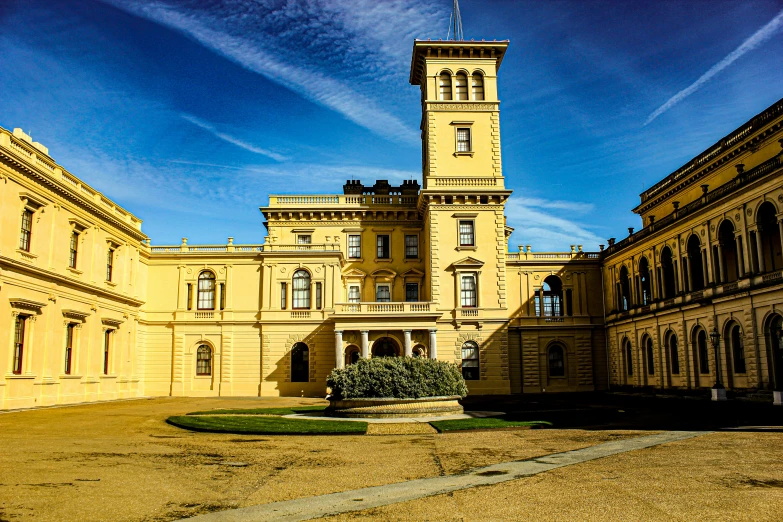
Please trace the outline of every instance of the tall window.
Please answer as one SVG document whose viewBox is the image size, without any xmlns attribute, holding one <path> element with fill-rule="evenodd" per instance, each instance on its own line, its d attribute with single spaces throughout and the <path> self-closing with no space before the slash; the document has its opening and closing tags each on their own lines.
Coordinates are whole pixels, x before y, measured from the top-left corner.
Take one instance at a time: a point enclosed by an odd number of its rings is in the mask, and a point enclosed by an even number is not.
<svg viewBox="0 0 783 522">
<path fill-rule="evenodd" d="M 113 277 L 113 269 L 114 253 L 114 249 L 110 247 L 107 250 L 106 274 L 106 281 L 111 282 Z"/>
<path fill-rule="evenodd" d="M 701 290 L 705 288 L 705 277 L 701 246 L 699 238 L 696 234 L 692 234 L 687 242 L 687 269 L 688 271 L 686 280 L 689 286 L 689 292 Z"/>
<path fill-rule="evenodd" d="M 299 342 L 292 347 L 291 356 L 291 382 L 309 382 L 309 347 L 304 343 Z"/>
<path fill-rule="evenodd" d="M 456 100 L 468 100 L 468 85 L 467 74 L 460 72 L 455 75 L 455 82 Z"/>
<path fill-rule="evenodd" d="M 654 351 L 652 338 L 647 337 L 646 347 L 647 369 L 647 373 L 650 375 L 654 375 L 654 367 L 655 363 L 654 358 Z"/>
<path fill-rule="evenodd" d="M 466 341 L 462 346 L 461 352 L 462 360 L 462 375 L 465 380 L 480 380 L 480 366 L 479 348 L 477 343 L 473 341 Z"/>
<path fill-rule="evenodd" d="M 663 295 L 664 299 L 670 299 L 674 297 L 675 293 L 675 277 L 673 259 L 671 250 L 667 245 L 661 252 L 660 258 L 661 260 L 661 269 L 662 279 L 661 286 L 663 290 Z"/>
<path fill-rule="evenodd" d="M 463 274 L 461 277 L 461 284 L 460 293 L 461 301 L 460 303 L 462 308 L 471 307 L 477 307 L 476 274 Z"/>
<path fill-rule="evenodd" d="M 297 270 L 293 276 L 293 284 L 292 289 L 293 293 L 292 300 L 293 309 L 310 309 L 311 305 L 310 300 L 310 284 L 311 280 L 309 272 L 305 270 Z"/>
<path fill-rule="evenodd" d="M 418 235 L 405 235 L 405 255 L 406 259 L 418 259 Z"/>
<path fill-rule="evenodd" d="M 439 84 L 440 90 L 440 100 L 452 100 L 452 92 L 451 77 L 449 73 L 445 71 L 441 73 L 440 78 Z"/>
<path fill-rule="evenodd" d="M 768 201 L 760 206 L 757 212 L 758 233 L 756 235 L 756 241 L 759 242 L 759 251 L 761 255 L 758 260 L 759 264 L 758 268 L 760 272 L 779 270 L 783 265 L 783 258 L 780 227 L 779 228 L 775 205 Z"/>
<path fill-rule="evenodd" d="M 33 212 L 25 207 L 22 213 L 19 249 L 30 252 L 31 234 Z"/>
<path fill-rule="evenodd" d="M 212 349 L 207 345 L 200 345 L 197 351 L 197 357 L 196 374 L 199 376 L 210 376 L 212 373 Z"/>
<path fill-rule="evenodd" d="M 297 244 L 300 245 L 311 245 L 312 241 L 312 236 L 308 234 L 301 234 L 297 236 Z M 309 250 L 309 246 L 301 246 L 297 248 L 301 249 L 299 250 Z"/>
<path fill-rule="evenodd" d="M 650 304 L 651 298 L 651 279 L 650 275 L 649 264 L 646 257 L 642 257 L 639 264 L 639 272 L 640 292 L 641 304 L 646 305 Z"/>
<path fill-rule="evenodd" d="M 315 285 L 315 308 L 319 310 L 322 309 L 322 283 L 320 282 L 316 282 Z"/>
<path fill-rule="evenodd" d="M 628 376 L 633 376 L 633 358 L 631 345 L 629 340 L 626 338 L 624 341 L 624 346 L 626 362 L 626 370 Z"/>
<path fill-rule="evenodd" d="M 472 76 L 472 88 L 473 100 L 481 101 L 484 100 L 484 84 L 482 75 L 479 73 L 474 73 Z"/>
<path fill-rule="evenodd" d="M 104 334 L 104 345 L 103 368 L 103 374 L 108 376 L 110 369 L 110 351 L 112 339 L 112 330 L 107 329 Z"/>
<path fill-rule="evenodd" d="M 471 150 L 470 128 L 457 128 L 457 152 L 470 152 Z"/>
<path fill-rule="evenodd" d="M 460 220 L 459 223 L 459 242 L 460 246 L 475 246 L 474 229 L 474 222 L 471 220 Z"/>
<path fill-rule="evenodd" d="M 78 251 L 78 247 L 79 233 L 75 231 L 71 232 L 70 241 L 69 264 L 69 267 L 75 269 L 76 267 Z"/>
<path fill-rule="evenodd" d="M 671 372 L 674 376 L 680 373 L 679 366 L 678 341 L 676 335 L 673 333 L 671 333 L 668 338 L 668 349 L 670 362 Z"/>
<path fill-rule="evenodd" d="M 707 337 L 706 333 L 702 328 L 697 332 L 696 341 L 698 353 L 699 373 L 705 375 L 710 373 Z"/>
<path fill-rule="evenodd" d="M 64 374 L 68 375 L 71 374 L 72 366 L 72 357 L 74 337 L 75 326 L 73 323 L 69 323 L 66 327 L 66 338 L 65 355 L 64 370 Z"/>
<path fill-rule="evenodd" d="M 222 283 L 219 286 L 219 296 L 220 300 L 219 301 L 221 310 L 225 309 L 226 303 L 226 294 L 225 285 L 226 284 Z"/>
<path fill-rule="evenodd" d="M 744 349 L 742 338 L 742 334 L 740 326 L 737 324 L 733 324 L 730 328 L 729 334 L 730 346 L 733 358 L 733 367 L 734 373 L 741 374 L 746 373 L 746 369 Z"/>
<path fill-rule="evenodd" d="M 548 276 L 544 281 L 542 286 L 543 304 L 543 315 L 547 317 L 558 317 L 563 316 L 563 300 L 562 281 L 556 276 Z"/>
<path fill-rule="evenodd" d="M 361 299 L 360 292 L 360 286 L 353 285 L 349 287 L 348 303 L 359 303 Z"/>
<path fill-rule="evenodd" d="M 549 348 L 548 354 L 549 370 L 549 377 L 561 377 L 565 376 L 564 350 L 562 346 L 556 344 Z"/>
<path fill-rule="evenodd" d="M 390 235 L 380 234 L 377 237 L 377 259 L 390 259 Z"/>
<path fill-rule="evenodd" d="M 419 302 L 419 287 L 418 283 L 405 283 L 406 299 L 407 302 Z"/>
<path fill-rule="evenodd" d="M 15 322 L 14 349 L 14 355 L 12 372 L 17 375 L 21 374 L 23 370 L 23 361 L 24 351 L 25 333 L 27 318 L 26 316 L 18 315 L 17 314 Z"/>
<path fill-rule="evenodd" d="M 390 286 L 386 284 L 379 284 L 376 288 L 376 302 L 390 302 L 391 298 L 390 291 Z"/>
<path fill-rule="evenodd" d="M 361 235 L 349 235 L 348 240 L 348 257 L 356 259 L 361 257 Z"/>
<path fill-rule="evenodd" d="M 287 308 L 287 282 L 281 282 L 281 309 L 284 310 Z"/>
<path fill-rule="evenodd" d="M 215 275 L 210 271 L 202 271 L 198 278 L 198 285 L 197 308 L 200 310 L 214 310 L 215 306 L 215 298 L 216 282 Z"/>
<path fill-rule="evenodd" d="M 620 271 L 619 278 L 618 295 L 619 307 L 621 311 L 628 311 L 631 305 L 630 296 L 630 280 L 627 267 L 623 265 Z"/>
</svg>

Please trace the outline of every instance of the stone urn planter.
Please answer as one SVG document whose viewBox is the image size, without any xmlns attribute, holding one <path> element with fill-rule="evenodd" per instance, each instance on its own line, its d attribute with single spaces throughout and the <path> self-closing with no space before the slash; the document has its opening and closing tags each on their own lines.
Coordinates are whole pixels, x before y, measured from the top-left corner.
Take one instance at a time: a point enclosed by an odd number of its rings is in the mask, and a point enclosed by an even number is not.
<svg viewBox="0 0 783 522">
<path fill-rule="evenodd" d="M 329 399 L 330 403 L 325 412 L 327 416 L 354 418 L 395 418 L 445 416 L 463 413 L 463 408 L 459 403 L 460 396 L 442 396 L 440 397 L 424 397 L 415 399 L 381 398 Z"/>
</svg>

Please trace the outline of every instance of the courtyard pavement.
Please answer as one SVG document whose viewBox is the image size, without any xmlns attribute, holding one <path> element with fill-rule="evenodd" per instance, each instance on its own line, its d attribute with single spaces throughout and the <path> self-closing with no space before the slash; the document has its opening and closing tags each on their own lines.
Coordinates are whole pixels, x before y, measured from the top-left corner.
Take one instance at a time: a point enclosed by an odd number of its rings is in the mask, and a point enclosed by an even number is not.
<svg viewBox="0 0 783 522">
<path fill-rule="evenodd" d="M 237 508 L 301 499 L 303 505 L 322 503 L 325 495 L 393 484 L 403 489 L 417 480 L 479 476 L 492 480 L 449 491 L 418 489 L 417 494 L 387 505 L 357 503 L 352 509 L 327 509 L 315 515 L 338 520 L 369 518 L 389 520 L 783 520 L 783 431 L 765 427 L 783 426 L 783 409 L 756 403 L 717 404 L 692 399 L 592 394 L 578 396 L 469 399 L 467 409 L 507 411 L 518 419 L 551 420 L 561 429 L 401 434 L 378 436 L 262 436 L 192 433 L 165 424 L 167 416 L 214 408 L 248 408 L 322 404 L 317 399 L 237 398 L 220 399 L 156 398 L 4 413 L 0 417 L 0 520 L 113 521 L 167 521 L 211 513 L 224 516 L 250 514 Z M 520 473 L 548 455 L 584 449 L 592 448 L 593 457 L 531 474 Z M 475 468 L 511 463 L 513 473 L 480 475 Z M 619 442 L 628 450 L 599 454 Z M 651 436 L 664 438 L 651 447 L 641 443 Z M 274 520 L 267 515 L 262 518 L 242 517 L 231 520 Z"/>
</svg>

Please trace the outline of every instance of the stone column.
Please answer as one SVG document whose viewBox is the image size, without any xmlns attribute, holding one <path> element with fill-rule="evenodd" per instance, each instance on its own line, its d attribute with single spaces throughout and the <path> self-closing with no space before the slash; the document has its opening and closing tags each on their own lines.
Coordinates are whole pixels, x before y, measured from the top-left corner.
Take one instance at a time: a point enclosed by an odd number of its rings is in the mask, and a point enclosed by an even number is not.
<svg viewBox="0 0 783 522">
<path fill-rule="evenodd" d="M 429 329 L 429 350 L 431 359 L 437 359 L 437 335 L 436 337 L 437 329 Z"/>
<path fill-rule="evenodd" d="M 779 231 L 779 238 L 781 242 L 781 247 L 783 250 L 783 218 L 778 219 Z"/>
<path fill-rule="evenodd" d="M 758 272 L 761 273 L 765 272 L 765 262 L 763 252 L 762 240 L 761 235 L 761 230 L 759 229 L 754 233 L 757 252 L 758 268 Z"/>
<path fill-rule="evenodd" d="M 24 347 L 22 363 L 22 373 L 26 375 L 30 375 L 33 369 L 32 367 L 34 339 L 34 330 L 36 318 L 36 311 L 27 317 L 26 331 L 25 334 L 27 338 L 24 343 Z"/>
<path fill-rule="evenodd" d="M 723 247 L 721 243 L 718 243 L 717 247 L 718 255 L 718 264 L 719 280 L 714 281 L 717 283 L 725 283 L 728 279 L 725 270 Z"/>
<path fill-rule="evenodd" d="M 343 347 L 343 337 L 342 339 L 343 332 L 339 330 L 335 330 L 335 368 L 340 369 L 344 368 Z"/>
<path fill-rule="evenodd" d="M 404 330 L 404 353 L 405 357 L 412 357 L 412 349 L 411 330 Z"/>
<path fill-rule="evenodd" d="M 741 235 L 737 235 L 735 238 L 736 249 L 737 255 L 737 263 L 738 277 L 740 278 L 744 277 L 745 273 L 745 264 L 744 260 Z"/>
<path fill-rule="evenodd" d="M 686 263 L 687 273 L 687 292 L 691 292 L 693 291 L 692 268 L 692 264 L 689 258 L 685 257 L 682 262 Z"/>
<path fill-rule="evenodd" d="M 361 330 L 361 357 L 367 359 L 365 358 L 369 358 L 369 331 L 365 330 Z"/>
</svg>

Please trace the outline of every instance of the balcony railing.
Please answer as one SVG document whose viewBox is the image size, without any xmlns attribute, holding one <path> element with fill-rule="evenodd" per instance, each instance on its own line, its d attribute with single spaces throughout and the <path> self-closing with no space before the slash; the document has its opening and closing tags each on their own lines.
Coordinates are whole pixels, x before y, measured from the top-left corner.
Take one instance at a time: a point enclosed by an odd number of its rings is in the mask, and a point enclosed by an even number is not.
<svg viewBox="0 0 783 522">
<path fill-rule="evenodd" d="M 336 303 L 337 314 L 375 314 L 404 313 L 419 313 L 431 311 L 431 303 L 427 302 L 361 302 L 357 303 Z"/>
<path fill-rule="evenodd" d="M 254 252 L 260 252 L 264 251 L 264 245 L 236 245 L 232 244 L 218 245 L 202 245 L 192 246 L 185 244 L 180 245 L 152 246 L 150 251 L 154 254 L 169 254 L 173 253 L 190 254 L 219 253 L 226 253 L 237 252 L 241 253 Z"/>
<path fill-rule="evenodd" d="M 400 195 L 396 194 L 386 195 L 379 195 L 375 194 L 365 195 L 352 195 L 339 194 L 335 195 L 269 195 L 270 201 L 269 208 L 294 207 L 310 206 L 315 207 L 376 206 L 409 206 L 416 207 L 418 197 L 414 195 Z"/>
<path fill-rule="evenodd" d="M 578 259 L 592 259 L 596 260 L 600 259 L 600 254 L 597 252 L 571 251 L 573 252 L 535 252 L 523 250 L 521 246 L 519 253 L 511 252 L 506 254 L 506 261 L 538 261 L 555 260 L 560 261 Z"/>
</svg>

